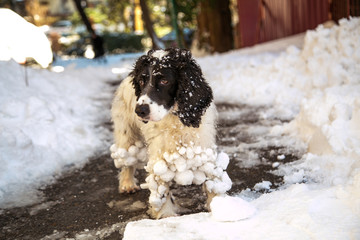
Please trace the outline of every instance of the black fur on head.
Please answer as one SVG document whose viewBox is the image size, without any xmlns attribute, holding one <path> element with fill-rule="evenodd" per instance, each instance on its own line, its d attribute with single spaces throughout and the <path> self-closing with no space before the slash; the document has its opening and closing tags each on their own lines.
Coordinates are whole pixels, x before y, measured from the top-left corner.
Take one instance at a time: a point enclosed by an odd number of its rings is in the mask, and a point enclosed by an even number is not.
<svg viewBox="0 0 360 240">
<path fill-rule="evenodd" d="M 134 69 L 130 74 L 133 78 L 133 84 L 137 98 L 139 98 L 141 94 L 142 88 L 139 83 L 141 76 L 145 76 L 150 71 L 145 69 L 151 69 L 150 74 L 155 74 L 165 68 L 171 68 L 176 75 L 177 88 L 174 98 L 174 102 L 177 106 L 176 113 L 183 124 L 187 126 L 195 127 L 199 127 L 202 116 L 210 105 L 213 99 L 213 94 L 211 89 L 205 79 L 199 66 L 192 57 L 191 52 L 185 49 L 173 48 L 165 49 L 166 55 L 159 58 L 154 54 L 157 51 L 151 50 L 136 61 Z"/>
</svg>

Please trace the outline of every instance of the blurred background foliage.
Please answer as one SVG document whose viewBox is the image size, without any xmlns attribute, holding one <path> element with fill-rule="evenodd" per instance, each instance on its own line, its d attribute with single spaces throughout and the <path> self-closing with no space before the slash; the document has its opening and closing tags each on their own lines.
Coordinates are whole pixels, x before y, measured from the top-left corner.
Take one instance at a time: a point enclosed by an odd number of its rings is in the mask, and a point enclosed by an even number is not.
<svg viewBox="0 0 360 240">
<path fill-rule="evenodd" d="M 137 52 L 153 48 L 173 47 L 177 46 L 192 49 L 202 49 L 207 52 L 221 52 L 229 50 L 234 47 L 232 31 L 223 35 L 220 30 L 225 28 L 226 24 L 230 30 L 236 24 L 233 20 L 230 9 L 236 5 L 236 0 L 118 0 L 0 0 L 0 7 L 10 8 L 35 25 L 44 27 L 45 31 L 53 46 L 53 50 L 56 55 L 70 55 L 83 56 L 90 45 L 94 46 L 94 33 L 100 37 L 107 53 Z M 227 49 L 219 48 L 211 42 L 210 35 L 221 43 L 225 40 L 230 38 L 231 44 L 223 44 Z M 90 24 L 86 24 L 78 9 L 74 6 L 76 1 L 80 1 L 81 5 Z M 220 29 L 213 34 L 215 28 Z M 225 6 L 225 11 L 219 7 Z M 227 18 L 219 17 L 220 16 L 227 16 Z M 89 30 L 90 26 L 94 31 Z"/>
</svg>

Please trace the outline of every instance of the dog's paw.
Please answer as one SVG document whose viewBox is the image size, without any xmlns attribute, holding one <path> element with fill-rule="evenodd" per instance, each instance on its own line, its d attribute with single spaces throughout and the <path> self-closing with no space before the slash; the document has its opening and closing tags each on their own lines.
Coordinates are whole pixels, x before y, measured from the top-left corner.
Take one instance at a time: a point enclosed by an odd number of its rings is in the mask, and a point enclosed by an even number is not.
<svg viewBox="0 0 360 240">
<path fill-rule="evenodd" d="M 157 219 L 170 217 L 179 216 L 178 211 L 179 213 L 179 206 L 173 203 L 170 196 L 167 196 L 165 203 L 161 206 L 160 211 L 159 209 L 152 206 L 149 210 L 148 213 L 152 218 Z"/>
<path fill-rule="evenodd" d="M 179 216 L 176 212 L 168 209 L 164 211 L 165 210 L 156 211 L 153 209 L 149 209 L 147 213 L 149 214 L 151 218 L 155 219 L 159 219 L 163 218 Z"/>
<path fill-rule="evenodd" d="M 139 190 L 140 190 L 140 188 L 136 183 L 128 182 L 126 183 L 124 183 L 119 186 L 119 192 L 122 193 L 134 193 Z"/>
</svg>

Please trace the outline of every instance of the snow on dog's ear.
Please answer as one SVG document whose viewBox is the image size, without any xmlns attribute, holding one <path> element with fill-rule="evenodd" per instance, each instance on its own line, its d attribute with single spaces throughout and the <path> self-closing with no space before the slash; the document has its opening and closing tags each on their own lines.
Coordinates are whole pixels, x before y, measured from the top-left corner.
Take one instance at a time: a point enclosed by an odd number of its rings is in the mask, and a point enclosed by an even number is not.
<svg viewBox="0 0 360 240">
<path fill-rule="evenodd" d="M 130 72 L 129 76 L 133 77 L 132 82 L 133 86 L 135 90 L 135 94 L 137 98 L 139 98 L 141 93 L 141 88 L 139 82 L 145 76 L 141 76 L 144 74 L 144 69 L 148 67 L 150 64 L 150 59 L 148 55 L 143 55 L 135 62 L 134 69 Z"/>
<path fill-rule="evenodd" d="M 202 116 L 210 105 L 213 99 L 212 91 L 210 87 L 204 78 L 200 67 L 195 61 L 192 57 L 190 51 L 182 49 L 172 49 L 175 51 L 175 55 L 179 62 L 178 65 L 178 73 L 180 78 L 178 84 L 178 89 L 176 97 L 176 100 L 178 108 L 178 115 L 182 123 L 187 126 L 198 127 L 200 126 Z M 169 55 L 172 55 L 171 50 Z"/>
</svg>

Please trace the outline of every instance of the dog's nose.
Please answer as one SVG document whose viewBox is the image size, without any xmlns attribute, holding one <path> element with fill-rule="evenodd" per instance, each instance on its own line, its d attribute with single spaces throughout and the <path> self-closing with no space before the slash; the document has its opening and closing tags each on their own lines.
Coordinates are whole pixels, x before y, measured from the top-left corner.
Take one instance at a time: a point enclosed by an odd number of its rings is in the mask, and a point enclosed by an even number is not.
<svg viewBox="0 0 360 240">
<path fill-rule="evenodd" d="M 150 109 L 148 104 L 140 104 L 142 105 L 137 105 L 135 111 L 138 116 L 142 118 L 146 118 L 150 113 Z"/>
</svg>

